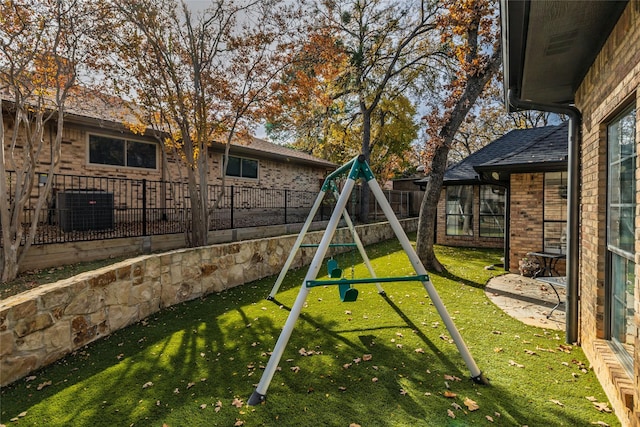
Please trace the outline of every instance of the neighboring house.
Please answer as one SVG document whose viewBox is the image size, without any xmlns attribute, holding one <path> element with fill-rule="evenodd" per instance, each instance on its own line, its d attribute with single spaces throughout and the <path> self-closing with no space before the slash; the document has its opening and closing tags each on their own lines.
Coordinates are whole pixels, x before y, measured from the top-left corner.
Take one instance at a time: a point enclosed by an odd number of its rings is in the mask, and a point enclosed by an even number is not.
<svg viewBox="0 0 640 427">
<path fill-rule="evenodd" d="M 640 171 L 637 163 L 640 140 L 640 1 L 573 1 L 569 2 L 501 0 L 501 13 L 504 62 L 504 82 L 508 105 L 511 110 L 532 109 L 562 113 L 569 115 L 567 265 L 567 341 L 580 344 L 611 402 L 615 412 L 625 426 L 640 427 Z"/>
<path fill-rule="evenodd" d="M 160 181 L 182 182 L 186 174 L 179 171 L 178 161 L 173 153 L 162 150 L 152 129 L 139 129 L 135 125 L 138 121 L 122 99 L 111 97 L 83 88 L 76 88 L 69 97 L 66 108 L 61 155 L 57 170 L 59 174 L 99 177 L 141 179 Z M 230 160 L 226 173 L 226 185 L 261 188 L 273 188 L 283 190 L 318 191 L 326 174 L 336 168 L 335 164 L 310 155 L 256 138 L 239 139 L 230 147 Z M 224 144 L 213 143 L 209 150 L 210 166 L 208 184 L 213 185 L 221 184 L 223 176 L 222 165 Z M 3 95 L 3 121 L 8 130 L 12 129 L 13 118 L 9 110 L 11 105 L 7 96 Z M 45 136 L 47 142 L 53 138 L 53 128 L 49 127 Z M 51 162 L 51 154 L 49 150 L 44 161 L 45 165 Z M 9 138 L 5 138 L 6 146 L 10 143 Z"/>
<path fill-rule="evenodd" d="M 483 182 L 507 187 L 507 198 L 501 202 L 506 206 L 505 253 L 505 268 L 512 272 L 518 272 L 520 260 L 528 257 L 528 252 L 541 252 L 555 254 L 566 254 L 567 188 L 567 141 L 568 123 L 564 121 L 561 125 L 513 131 L 492 143 L 498 146 L 493 154 L 493 159 L 474 165 L 474 169 L 478 174 Z M 482 206 L 490 206 L 486 200 L 493 200 L 499 204 L 501 200 L 489 194 L 480 206 L 480 219 L 487 218 L 487 207 L 483 213 Z M 565 275 L 564 261 L 560 260 L 555 267 L 555 274 Z"/>
<path fill-rule="evenodd" d="M 539 128 L 514 130 L 492 142 L 446 170 L 443 183 L 443 188 L 438 207 L 436 243 L 453 246 L 505 248 L 505 264 L 508 270 L 518 272 L 518 261 L 529 252 L 544 252 L 564 253 L 564 237 L 566 226 L 567 123 Z M 413 181 L 424 187 L 429 177 Z M 557 268 L 561 274 L 563 270 L 561 263 Z"/>
</svg>

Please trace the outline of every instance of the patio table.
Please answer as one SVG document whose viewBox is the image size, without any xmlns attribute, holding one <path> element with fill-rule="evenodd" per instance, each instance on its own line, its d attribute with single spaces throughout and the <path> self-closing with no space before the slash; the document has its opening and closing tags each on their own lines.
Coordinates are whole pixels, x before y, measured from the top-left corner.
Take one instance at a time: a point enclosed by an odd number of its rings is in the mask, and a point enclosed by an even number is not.
<svg viewBox="0 0 640 427">
<path fill-rule="evenodd" d="M 556 270 L 556 266 L 559 260 L 566 258 L 565 254 L 558 253 L 538 252 L 529 252 L 526 256 L 532 256 L 536 257 L 540 265 L 540 269 L 535 273 L 534 278 L 536 278 L 539 276 L 554 276 L 558 276 L 558 272 Z"/>
</svg>

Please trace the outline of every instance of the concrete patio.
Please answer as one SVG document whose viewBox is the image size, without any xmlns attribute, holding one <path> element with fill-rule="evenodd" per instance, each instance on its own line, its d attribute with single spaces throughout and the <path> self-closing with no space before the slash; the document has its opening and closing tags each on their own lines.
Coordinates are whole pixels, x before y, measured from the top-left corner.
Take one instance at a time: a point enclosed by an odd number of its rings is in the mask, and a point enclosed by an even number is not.
<svg viewBox="0 0 640 427">
<path fill-rule="evenodd" d="M 559 300 L 550 285 L 534 279 L 515 274 L 508 273 L 491 279 L 486 285 L 485 292 L 488 298 L 508 314 L 526 324 L 548 329 L 565 330 L 565 305 L 566 291 L 564 287 L 556 287 L 562 303 L 553 312 L 548 319 L 547 316 Z"/>
</svg>

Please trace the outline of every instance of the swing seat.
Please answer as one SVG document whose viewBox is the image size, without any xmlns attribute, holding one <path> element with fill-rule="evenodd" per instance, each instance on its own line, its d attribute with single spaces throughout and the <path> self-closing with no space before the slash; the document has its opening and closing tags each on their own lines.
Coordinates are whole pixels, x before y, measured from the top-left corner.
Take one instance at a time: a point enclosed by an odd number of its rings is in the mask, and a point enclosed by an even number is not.
<svg viewBox="0 0 640 427">
<path fill-rule="evenodd" d="M 337 260 L 331 259 L 327 261 L 327 268 L 328 274 L 330 278 L 341 278 L 342 276 L 342 271 L 338 266 Z"/>
<path fill-rule="evenodd" d="M 339 288 L 340 298 L 342 302 L 353 302 L 357 300 L 358 290 L 354 288 L 348 283 L 338 284 Z"/>
</svg>

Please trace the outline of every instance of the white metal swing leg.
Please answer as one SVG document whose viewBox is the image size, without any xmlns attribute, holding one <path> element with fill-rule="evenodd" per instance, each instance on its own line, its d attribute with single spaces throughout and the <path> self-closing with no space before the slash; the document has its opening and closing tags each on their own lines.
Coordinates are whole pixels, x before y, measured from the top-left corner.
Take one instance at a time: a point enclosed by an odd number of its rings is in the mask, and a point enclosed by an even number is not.
<svg viewBox="0 0 640 427">
<path fill-rule="evenodd" d="M 352 190 L 355 183 L 353 179 L 348 179 L 346 183 L 342 194 L 338 200 L 323 237 L 313 258 L 306 276 L 302 283 L 301 288 L 296 299 L 274 348 L 264 372 L 255 390 L 247 402 L 250 405 L 256 405 L 266 400 L 266 393 L 284 351 L 289 340 L 307 297 L 310 289 L 306 287 L 307 281 L 316 279 L 318 273 L 322 265 L 324 258 L 346 205 L 348 197 Z"/>
<path fill-rule="evenodd" d="M 422 283 L 448 330 L 471 374 L 471 377 L 474 381 L 484 383 L 486 382 L 468 349 L 462 337 L 457 329 L 431 281 L 427 280 Z M 428 273 L 416 253 L 391 207 L 385 197 L 378 183 L 373 179 L 368 181 L 368 185 L 380 205 L 396 236 L 400 242 L 412 265 L 418 275 L 427 275 Z"/>
<path fill-rule="evenodd" d="M 299 234 L 279 275 L 267 299 L 269 300 L 273 300 L 281 285 L 292 263 L 313 220 L 322 202 L 325 195 L 325 191 L 321 190 L 317 197 L 305 222 Z"/>
</svg>

